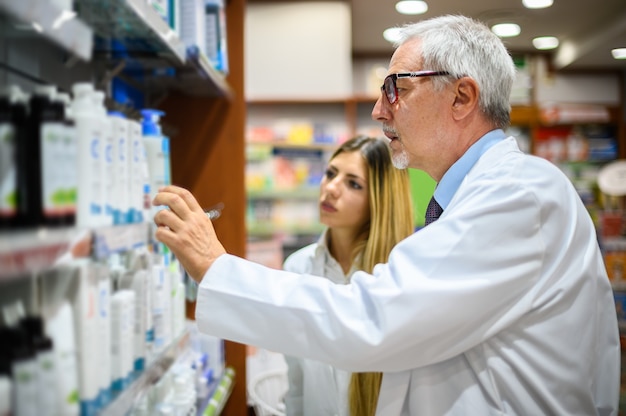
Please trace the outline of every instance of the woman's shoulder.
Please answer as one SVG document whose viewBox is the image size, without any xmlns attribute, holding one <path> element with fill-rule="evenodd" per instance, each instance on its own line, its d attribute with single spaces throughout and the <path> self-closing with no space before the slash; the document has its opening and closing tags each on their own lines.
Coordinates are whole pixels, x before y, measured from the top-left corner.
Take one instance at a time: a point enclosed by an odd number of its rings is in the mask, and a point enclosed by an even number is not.
<svg viewBox="0 0 626 416">
<path fill-rule="evenodd" d="M 308 272 L 307 268 L 309 268 L 312 261 L 315 257 L 317 253 L 318 244 L 317 242 L 308 245 L 297 250 L 288 256 L 285 260 L 283 265 L 283 269 L 288 271 L 301 272 Z"/>
</svg>

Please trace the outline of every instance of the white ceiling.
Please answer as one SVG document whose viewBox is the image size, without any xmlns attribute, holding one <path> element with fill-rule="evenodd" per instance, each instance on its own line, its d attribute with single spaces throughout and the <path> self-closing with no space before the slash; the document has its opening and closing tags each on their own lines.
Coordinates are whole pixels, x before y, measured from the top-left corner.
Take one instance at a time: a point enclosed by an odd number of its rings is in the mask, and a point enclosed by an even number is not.
<svg viewBox="0 0 626 416">
<path fill-rule="evenodd" d="M 488 23 L 499 22 L 504 18 L 519 24 L 522 30 L 520 36 L 506 39 L 505 43 L 511 52 L 535 52 L 531 42 L 535 36 L 557 36 L 561 43 L 558 49 L 552 51 L 554 68 L 565 70 L 619 70 L 626 71 L 626 60 L 614 60 L 610 52 L 613 47 L 626 47 L 626 0 L 554 0 L 554 4 L 549 8 L 532 10 L 524 8 L 521 0 L 426 0 L 430 9 L 426 14 L 415 16 L 400 15 L 395 9 L 395 0 L 351 0 L 352 8 L 352 47 L 355 55 L 390 55 L 393 51 L 392 46 L 382 38 L 382 31 L 387 28 L 444 14 L 461 14 L 473 17 Z"/>
</svg>

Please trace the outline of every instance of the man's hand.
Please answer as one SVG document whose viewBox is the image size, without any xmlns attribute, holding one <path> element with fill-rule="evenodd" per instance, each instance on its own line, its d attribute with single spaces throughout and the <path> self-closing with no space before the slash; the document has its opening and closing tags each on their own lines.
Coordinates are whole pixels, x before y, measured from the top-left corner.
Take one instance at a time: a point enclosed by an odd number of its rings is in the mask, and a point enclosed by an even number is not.
<svg viewBox="0 0 626 416">
<path fill-rule="evenodd" d="M 190 276 L 199 283 L 208 269 L 217 258 L 226 252 L 216 236 L 212 223 L 194 197 L 188 190 L 175 186 L 167 186 L 160 189 L 153 201 L 153 205 L 157 206 L 161 205 L 168 206 L 169 210 L 165 209 L 158 211 L 154 218 L 157 227 L 156 238 L 170 248 L 173 253 Z"/>
</svg>

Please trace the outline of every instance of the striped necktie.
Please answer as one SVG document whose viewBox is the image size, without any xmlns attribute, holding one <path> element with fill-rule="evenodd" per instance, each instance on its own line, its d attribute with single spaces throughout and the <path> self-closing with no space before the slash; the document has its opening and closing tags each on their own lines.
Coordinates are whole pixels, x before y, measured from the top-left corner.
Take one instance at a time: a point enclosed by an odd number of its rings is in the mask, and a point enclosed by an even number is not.
<svg viewBox="0 0 626 416">
<path fill-rule="evenodd" d="M 442 207 L 437 202 L 433 196 L 429 203 L 426 211 L 425 220 L 425 225 L 429 225 L 431 223 L 435 221 L 439 218 L 443 211 Z"/>
</svg>

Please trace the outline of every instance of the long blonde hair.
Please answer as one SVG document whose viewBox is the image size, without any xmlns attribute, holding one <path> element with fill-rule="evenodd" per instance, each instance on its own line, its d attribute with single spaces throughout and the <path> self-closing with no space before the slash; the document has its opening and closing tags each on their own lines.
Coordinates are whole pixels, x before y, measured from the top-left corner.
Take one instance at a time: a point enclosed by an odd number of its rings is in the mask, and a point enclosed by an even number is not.
<svg viewBox="0 0 626 416">
<path fill-rule="evenodd" d="M 368 167 L 369 200 L 370 206 L 370 220 L 364 225 L 359 242 L 354 247 L 352 257 L 357 269 L 371 273 L 376 264 L 387 262 L 390 251 L 397 243 L 411 234 L 414 228 L 408 171 L 398 169 L 393 166 L 388 144 L 382 139 L 363 136 L 358 136 L 347 141 L 334 152 L 330 160 L 341 153 L 347 152 L 360 151 Z M 353 373 L 349 389 L 349 403 L 351 416 L 373 416 L 375 412 L 383 373 Z"/>
</svg>

